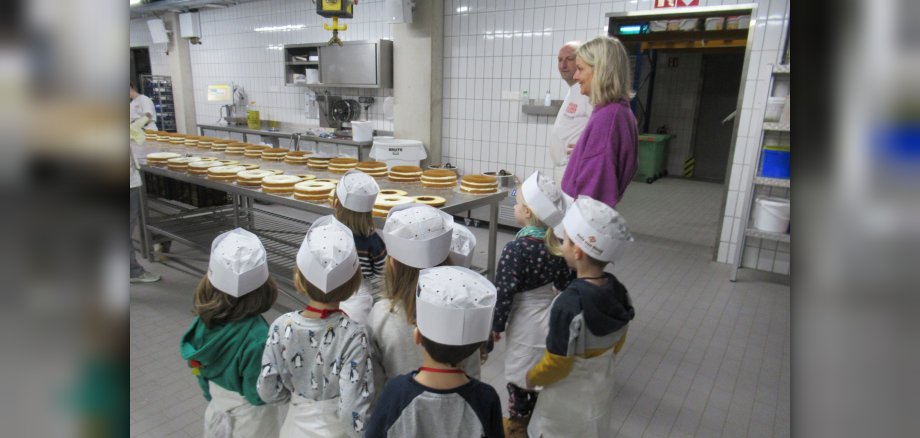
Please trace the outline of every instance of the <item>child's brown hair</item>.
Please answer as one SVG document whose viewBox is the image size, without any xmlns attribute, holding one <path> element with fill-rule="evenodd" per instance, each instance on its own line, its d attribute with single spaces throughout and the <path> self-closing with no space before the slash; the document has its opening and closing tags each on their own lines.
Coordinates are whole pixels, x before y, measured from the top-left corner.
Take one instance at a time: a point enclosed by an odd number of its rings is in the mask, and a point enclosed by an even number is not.
<svg viewBox="0 0 920 438">
<path fill-rule="evenodd" d="M 357 269 L 354 275 L 346 282 L 327 293 L 325 293 L 308 281 L 296 266 L 294 269 L 294 281 L 295 287 L 301 294 L 305 294 L 313 300 L 322 303 L 327 303 L 340 302 L 346 300 L 354 294 L 360 286 L 363 277 L 360 269 Z"/>
<path fill-rule="evenodd" d="M 225 324 L 245 319 L 251 316 L 262 314 L 271 308 L 277 299 L 277 285 L 270 277 L 264 284 L 255 290 L 240 297 L 234 297 L 213 287 L 206 274 L 198 284 L 194 296 L 194 312 L 209 329 Z"/>
<path fill-rule="evenodd" d="M 337 197 L 335 201 L 334 214 L 335 218 L 346 226 L 356 235 L 366 237 L 375 233 L 375 226 L 371 212 L 358 212 L 345 208 Z"/>
</svg>

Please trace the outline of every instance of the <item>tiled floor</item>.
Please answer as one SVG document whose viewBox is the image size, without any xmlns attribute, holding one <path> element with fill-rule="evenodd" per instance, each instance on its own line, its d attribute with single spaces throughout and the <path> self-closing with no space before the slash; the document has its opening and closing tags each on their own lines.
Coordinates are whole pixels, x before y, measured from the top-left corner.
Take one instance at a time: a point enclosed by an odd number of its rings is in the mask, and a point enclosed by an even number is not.
<svg viewBox="0 0 920 438">
<path fill-rule="evenodd" d="M 700 183 L 665 178 L 651 185 L 631 184 L 622 209 L 638 238 L 626 258 L 612 270 L 629 289 L 637 312 L 624 350 L 619 353 L 615 402 L 611 409 L 611 420 L 622 437 L 719 437 L 785 437 L 790 435 L 789 287 L 772 277 L 759 278 L 755 273 L 736 283 L 728 282 L 729 266 L 710 261 L 712 240 L 698 239 L 697 245 L 684 238 L 702 232 L 695 218 L 718 214 L 719 192 L 699 187 Z M 178 356 L 178 341 L 192 319 L 190 298 L 198 277 L 155 263 L 150 269 L 163 275 L 161 283 L 131 286 L 131 436 L 201 436 L 205 402 L 188 369 Z M 504 342 L 499 342 L 483 369 L 482 379 L 495 387 L 505 403 L 503 364 Z M 676 192 L 695 196 L 693 202 L 678 203 Z M 514 236 L 509 232 L 499 233 L 499 248 Z M 480 249 L 473 260 L 476 265 L 485 262 L 485 249 Z M 474 229 L 481 242 L 485 242 L 485 229 Z M 642 211 L 642 206 L 654 205 L 658 212 Z M 705 212 L 702 205 L 715 205 L 715 212 Z M 270 321 L 279 314 L 276 309 L 265 316 Z M 666 210 L 670 208 L 692 208 L 694 212 Z M 649 235 L 644 232 L 662 231 L 663 235 Z M 279 305 L 293 305 L 283 298 Z"/>
<path fill-rule="evenodd" d="M 625 216 L 633 233 L 698 245 L 712 247 L 715 242 L 724 189 L 722 184 L 666 177 L 649 184 L 638 181 L 631 183 L 621 202 L 616 207 Z"/>
</svg>

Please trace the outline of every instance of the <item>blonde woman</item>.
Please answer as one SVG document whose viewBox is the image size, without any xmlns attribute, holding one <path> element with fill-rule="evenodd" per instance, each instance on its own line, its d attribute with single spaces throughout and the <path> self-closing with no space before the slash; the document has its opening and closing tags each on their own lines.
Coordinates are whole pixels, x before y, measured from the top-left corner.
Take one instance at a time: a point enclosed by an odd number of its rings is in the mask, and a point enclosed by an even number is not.
<svg viewBox="0 0 920 438">
<path fill-rule="evenodd" d="M 625 48 L 616 38 L 600 36 L 582 45 L 576 52 L 576 70 L 574 78 L 580 85 L 582 94 L 589 96 L 594 109 L 572 153 L 562 181 L 562 190 L 574 198 L 584 195 L 603 202 L 613 207 L 621 200 L 627 186 L 637 170 L 637 156 L 638 140 L 637 123 L 629 105 L 633 92 L 630 86 L 629 61 Z"/>
</svg>

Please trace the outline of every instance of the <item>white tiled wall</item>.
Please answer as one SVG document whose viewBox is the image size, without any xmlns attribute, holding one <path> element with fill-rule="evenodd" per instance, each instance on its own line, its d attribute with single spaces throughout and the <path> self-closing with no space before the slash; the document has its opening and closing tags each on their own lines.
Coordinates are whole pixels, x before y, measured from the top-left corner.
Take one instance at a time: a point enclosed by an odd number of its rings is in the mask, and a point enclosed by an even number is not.
<svg viewBox="0 0 920 438">
<path fill-rule="evenodd" d="M 444 157 L 466 172 L 506 169 L 524 178 L 535 170 L 551 170 L 544 143 L 554 118 L 523 115 L 518 102 L 502 99 L 503 92 L 519 93 L 528 89 L 532 98 L 540 99 L 548 89 L 554 99 L 563 99 L 564 85 L 556 71 L 555 56 L 563 42 L 576 39 L 585 40 L 606 32 L 606 12 L 652 10 L 654 5 L 648 0 L 624 0 L 602 1 L 581 0 L 555 1 L 532 1 L 446 0 L 444 23 L 444 112 L 442 142 Z M 745 205 L 744 188 L 750 181 L 761 139 L 761 122 L 764 117 L 772 65 L 779 62 L 790 11 L 789 0 L 760 0 L 752 20 L 753 41 L 747 77 L 743 78 L 744 89 L 737 148 L 729 177 L 730 187 L 722 232 L 717 253 L 718 262 L 733 262 L 742 225 L 741 218 Z M 749 262 L 764 266 L 768 264 L 778 271 L 788 270 L 788 244 L 782 248 L 758 251 L 758 258 Z M 700 6 L 710 6 L 749 3 L 745 1 L 701 0 Z"/>
<path fill-rule="evenodd" d="M 156 75 L 169 75 L 168 58 L 166 54 L 166 44 L 153 44 L 150 35 L 148 28 L 146 23 L 147 19 L 138 19 L 130 21 L 130 47 L 148 47 L 151 65 L 151 74 Z"/>
<path fill-rule="evenodd" d="M 694 131 L 700 93 L 700 78 L 702 70 L 702 53 L 671 53 L 663 52 L 658 54 L 654 93 L 652 100 L 652 110 L 649 127 L 649 133 L 656 133 L 659 127 L 666 126 L 667 132 L 674 136 L 669 140 L 667 169 L 670 175 L 682 175 L 684 161 L 688 158 Z M 668 64 L 669 58 L 676 58 L 677 66 L 672 68 Z M 647 70 L 643 70 L 643 75 L 647 74 Z"/>
</svg>

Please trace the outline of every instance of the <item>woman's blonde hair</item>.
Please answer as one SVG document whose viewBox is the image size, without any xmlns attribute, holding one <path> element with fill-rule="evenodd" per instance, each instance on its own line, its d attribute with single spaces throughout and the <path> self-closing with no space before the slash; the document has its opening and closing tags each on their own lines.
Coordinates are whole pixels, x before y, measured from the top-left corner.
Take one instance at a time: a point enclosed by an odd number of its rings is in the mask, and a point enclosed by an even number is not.
<svg viewBox="0 0 920 438">
<path fill-rule="evenodd" d="M 562 255 L 560 242 L 558 237 L 556 237 L 552 227 L 549 227 L 537 217 L 527 204 L 522 195 L 522 200 L 521 205 L 531 213 L 529 219 L 525 222 L 525 226 L 530 226 L 547 229 L 544 239 L 544 245 L 549 253 L 554 256 L 560 256 Z M 518 184 L 517 190 L 522 190 L 522 185 Z"/>
<path fill-rule="evenodd" d="M 599 36 L 580 46 L 575 55 L 593 68 L 593 77 L 590 86 L 590 101 L 592 105 L 596 106 L 618 101 L 623 99 L 630 100 L 635 94 L 631 87 L 631 79 L 629 58 L 625 48 L 618 39 L 606 36 Z"/>
<path fill-rule="evenodd" d="M 356 235 L 366 237 L 375 233 L 375 226 L 371 212 L 358 212 L 350 210 L 344 207 L 337 198 L 335 202 L 334 212 L 335 218 L 346 226 Z"/>
<path fill-rule="evenodd" d="M 213 328 L 224 324 L 242 320 L 251 316 L 259 315 L 269 310 L 274 304 L 277 298 L 277 287 L 274 281 L 270 278 L 257 289 L 239 297 L 235 297 L 221 291 L 213 286 L 206 275 L 199 282 L 194 295 L 194 313 L 200 318 L 207 328 Z"/>
</svg>

